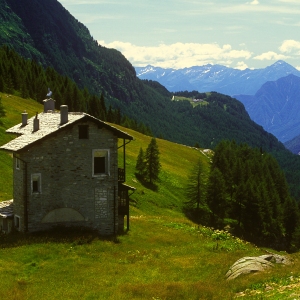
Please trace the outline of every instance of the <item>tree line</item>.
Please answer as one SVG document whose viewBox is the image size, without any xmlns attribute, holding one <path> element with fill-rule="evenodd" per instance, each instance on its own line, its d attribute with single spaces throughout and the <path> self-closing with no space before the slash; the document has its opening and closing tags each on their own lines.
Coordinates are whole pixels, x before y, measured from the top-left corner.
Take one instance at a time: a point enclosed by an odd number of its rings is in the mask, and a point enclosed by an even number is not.
<svg viewBox="0 0 300 300">
<path fill-rule="evenodd" d="M 48 88 L 51 88 L 55 100 L 58 107 L 63 104 L 69 105 L 69 111 L 80 111 L 88 113 L 104 121 L 115 123 L 135 130 L 145 134 L 152 135 L 151 130 L 142 123 L 135 120 L 121 113 L 120 108 L 113 109 L 110 104 L 107 109 L 103 93 L 96 95 L 89 93 L 87 88 L 80 89 L 75 82 L 66 76 L 62 76 L 51 67 L 47 67 L 46 69 L 34 60 L 25 59 L 21 57 L 13 50 L 6 46 L 0 47 L 0 92 L 16 95 L 25 98 L 30 98 L 41 103 L 45 99 Z"/>
<path fill-rule="evenodd" d="M 300 222 L 299 208 L 294 198 L 292 198 L 284 175 L 277 162 L 271 155 L 257 148 L 252 148 L 246 144 L 238 144 L 234 141 L 222 141 L 216 146 L 214 155 L 211 163 L 209 176 L 206 177 L 200 160 L 192 169 L 186 189 L 186 212 L 199 223 L 217 228 L 227 228 L 238 236 L 262 246 L 268 246 L 282 250 L 296 251 L 300 248 Z"/>
</svg>

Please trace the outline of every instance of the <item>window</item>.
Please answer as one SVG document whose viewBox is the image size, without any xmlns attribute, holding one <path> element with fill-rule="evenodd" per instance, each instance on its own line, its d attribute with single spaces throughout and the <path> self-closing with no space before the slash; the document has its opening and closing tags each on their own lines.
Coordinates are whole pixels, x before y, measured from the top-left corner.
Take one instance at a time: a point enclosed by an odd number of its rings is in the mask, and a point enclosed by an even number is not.
<svg viewBox="0 0 300 300">
<path fill-rule="evenodd" d="M 79 132 L 78 130 L 79 134 L 79 139 L 88 139 L 89 137 L 89 126 L 87 125 L 79 125 L 78 128 Z"/>
<path fill-rule="evenodd" d="M 105 174 L 109 175 L 109 158 L 110 160 L 109 154 L 109 150 L 93 150 L 93 176 L 101 175 Z"/>
<path fill-rule="evenodd" d="M 16 157 L 15 159 L 16 167 L 17 170 L 20 170 L 20 159 Z"/>
<path fill-rule="evenodd" d="M 14 225 L 17 230 L 20 230 L 20 217 L 16 215 L 14 217 Z"/>
<path fill-rule="evenodd" d="M 39 193 L 41 193 L 41 174 L 32 174 L 31 177 L 31 186 L 32 194 Z"/>
</svg>

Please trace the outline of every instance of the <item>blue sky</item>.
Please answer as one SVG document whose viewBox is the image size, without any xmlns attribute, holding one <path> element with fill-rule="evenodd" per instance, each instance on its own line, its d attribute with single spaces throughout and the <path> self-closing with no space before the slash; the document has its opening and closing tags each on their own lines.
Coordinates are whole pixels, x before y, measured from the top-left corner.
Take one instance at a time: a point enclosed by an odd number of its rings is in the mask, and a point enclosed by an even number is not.
<svg viewBox="0 0 300 300">
<path fill-rule="evenodd" d="M 92 36 L 103 46 L 118 49 L 135 66 L 145 66 L 149 64 L 166 68 L 181 68 L 209 64 L 219 64 L 241 69 L 247 68 L 262 68 L 270 65 L 279 60 L 283 60 L 300 70 L 300 0 L 217 0 L 213 1 L 191 0 L 58 0 L 62 5 L 77 19 L 89 29 Z"/>
</svg>

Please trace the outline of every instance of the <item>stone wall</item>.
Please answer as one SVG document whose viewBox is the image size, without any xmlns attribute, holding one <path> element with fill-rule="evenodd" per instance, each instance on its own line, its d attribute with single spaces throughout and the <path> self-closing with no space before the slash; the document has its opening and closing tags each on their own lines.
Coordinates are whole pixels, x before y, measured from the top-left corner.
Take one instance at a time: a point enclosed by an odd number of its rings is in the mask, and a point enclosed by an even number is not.
<svg viewBox="0 0 300 300">
<path fill-rule="evenodd" d="M 20 155 L 21 159 L 27 162 L 28 217 L 28 231 L 34 231 L 48 229 L 55 225 L 78 226 L 85 226 L 95 228 L 103 235 L 115 233 L 118 227 L 118 213 L 117 200 L 118 188 L 117 137 L 110 131 L 104 128 L 100 129 L 96 123 L 81 121 L 67 127 L 62 131 L 37 143 Z M 110 149 L 110 159 L 109 163 L 110 175 L 93 176 L 92 168 L 93 162 L 93 149 Z M 22 173 L 15 170 L 14 175 L 14 193 L 15 213 L 22 212 L 23 187 L 20 185 Z M 67 222 L 53 222 L 54 214 L 61 208 L 70 208 L 79 214 L 73 213 L 71 215 L 83 215 L 84 222 L 78 218 L 73 220 L 70 216 L 66 217 Z M 32 193 L 31 174 L 41 174 L 41 193 Z M 78 132 L 78 125 L 89 125 L 89 139 L 79 139 Z M 24 222 L 22 215 L 21 225 Z"/>
<path fill-rule="evenodd" d="M 25 188 L 27 180 L 26 179 L 26 163 L 19 159 L 18 168 L 17 167 L 17 161 L 18 157 L 21 157 L 18 155 L 14 157 L 13 162 L 13 188 L 14 210 L 14 215 L 19 217 L 20 222 L 19 227 L 20 231 L 25 231 L 25 220 L 24 222 L 25 217 L 24 213 L 25 209 L 24 205 L 26 198 L 26 192 Z"/>
</svg>

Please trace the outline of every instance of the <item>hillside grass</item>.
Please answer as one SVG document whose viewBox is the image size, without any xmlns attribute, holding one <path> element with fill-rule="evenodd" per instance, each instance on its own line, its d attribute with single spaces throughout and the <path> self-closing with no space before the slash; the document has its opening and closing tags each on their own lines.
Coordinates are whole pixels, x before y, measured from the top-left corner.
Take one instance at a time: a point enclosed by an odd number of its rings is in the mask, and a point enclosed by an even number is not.
<svg viewBox="0 0 300 300">
<path fill-rule="evenodd" d="M 129 185 L 134 186 L 137 190 L 131 197 L 132 206 L 146 214 L 160 214 L 163 208 L 164 214 L 173 215 L 182 214 L 182 210 L 185 199 L 183 193 L 184 188 L 186 185 L 190 171 L 194 164 L 200 159 L 204 165 L 204 169 L 208 172 L 210 158 L 208 154 L 199 149 L 179 144 L 175 144 L 166 140 L 156 139 L 160 154 L 161 171 L 158 182 L 154 186 L 144 185 L 135 177 L 135 167 L 138 153 L 141 147 L 145 151 L 152 137 L 144 135 L 129 129 L 114 124 L 114 126 L 127 132 L 135 138 L 126 147 L 126 178 Z M 122 155 L 120 152 L 120 160 Z"/>
<path fill-rule="evenodd" d="M 265 254 L 267 249 L 261 249 L 232 236 L 224 231 L 218 231 L 194 224 L 182 212 L 184 200 L 184 190 L 190 170 L 200 157 L 208 172 L 210 156 L 202 150 L 157 139 L 162 169 L 159 182 L 154 186 L 143 185 L 135 176 L 135 164 L 140 147 L 146 150 L 151 137 L 114 125 L 132 135 L 135 139 L 126 146 L 126 156 L 127 184 L 135 187 L 136 191 L 131 197 L 130 216 L 130 231 L 115 237 L 101 238 L 95 232 L 81 229 L 64 230 L 59 228 L 50 232 L 23 235 L 18 233 L 7 235 L 0 235 L 0 299 L 7 299 L 129 299 L 233 299 L 237 297 L 244 299 L 285 299 L 290 297 L 299 298 L 300 268 L 297 263 L 299 259 L 299 254 L 290 255 L 296 264 L 284 267 L 279 265 L 267 273 L 245 276 L 229 282 L 225 280 L 225 275 L 230 266 L 238 259 L 245 256 L 254 256 Z M 25 108 L 31 117 L 37 111 L 42 111 L 42 106 L 33 101 L 2 95 L 2 101 L 7 111 L 7 117 L 3 119 L 4 127 L 7 128 L 21 121 L 21 113 Z M 12 199 L 12 180 L 11 176 L 12 158 L 6 152 L 0 151 L 0 155 L 7 160 L 5 166 L 1 165 L 0 192 L 1 200 Z M 1 127 L 0 136 L 0 144 L 4 143 L 13 137 L 5 134 Z"/>
<path fill-rule="evenodd" d="M 21 114 L 25 109 L 28 113 L 28 117 L 32 117 L 35 113 L 43 111 L 43 106 L 35 101 L 28 99 L 24 99 L 11 95 L 0 93 L 2 103 L 5 108 L 6 116 L 0 119 L 2 125 L 0 125 L 0 146 L 8 142 L 12 139 L 16 137 L 15 135 L 7 134 L 6 135 L 5 130 L 21 122 Z M 12 199 L 12 158 L 11 153 L 0 151 L 0 168 L 1 172 L 0 181 L 0 201 Z"/>
</svg>

